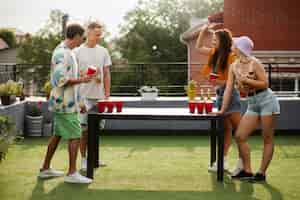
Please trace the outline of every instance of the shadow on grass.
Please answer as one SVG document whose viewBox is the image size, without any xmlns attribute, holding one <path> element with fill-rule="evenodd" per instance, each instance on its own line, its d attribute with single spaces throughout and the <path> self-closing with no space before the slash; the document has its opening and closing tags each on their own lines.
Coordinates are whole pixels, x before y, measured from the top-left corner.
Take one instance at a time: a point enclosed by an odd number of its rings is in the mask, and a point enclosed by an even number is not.
<svg viewBox="0 0 300 200">
<path fill-rule="evenodd" d="M 213 186 L 212 191 L 171 191 L 149 190 L 111 189 L 101 189 L 89 188 L 93 185 L 81 185 L 62 183 L 51 189 L 50 191 L 45 188 L 46 181 L 38 179 L 31 195 L 30 200 L 46 200 L 53 199 L 57 200 L 64 199 L 79 200 L 83 199 L 96 200 L 102 199 L 107 200 L 136 200 L 134 199 L 143 200 L 161 200 L 159 199 L 168 200 L 174 200 L 183 199 L 196 200 L 203 199 L 208 200 L 223 199 L 234 200 L 232 199 L 255 200 L 259 199 L 253 196 L 254 188 L 252 183 L 236 181 L 232 181 L 227 177 L 225 177 L 224 183 L 217 182 L 214 174 L 211 175 Z M 265 184 L 261 184 L 265 189 L 268 196 L 273 200 L 279 200 L 283 199 L 281 194 L 278 189 L 266 183 Z"/>
<path fill-rule="evenodd" d="M 194 148 L 201 147 L 210 147 L 210 141 L 208 136 L 171 136 L 173 137 L 167 136 L 101 136 L 100 141 L 101 147 L 132 147 L 138 149 L 150 149 L 153 147 L 179 147 L 186 148 L 188 152 L 193 152 Z M 16 145 L 25 150 L 26 149 L 34 148 L 39 146 L 43 146 L 47 147 L 49 138 L 25 138 L 24 141 L 19 141 Z M 67 149 L 67 140 L 62 140 L 58 147 L 60 149 Z"/>
</svg>

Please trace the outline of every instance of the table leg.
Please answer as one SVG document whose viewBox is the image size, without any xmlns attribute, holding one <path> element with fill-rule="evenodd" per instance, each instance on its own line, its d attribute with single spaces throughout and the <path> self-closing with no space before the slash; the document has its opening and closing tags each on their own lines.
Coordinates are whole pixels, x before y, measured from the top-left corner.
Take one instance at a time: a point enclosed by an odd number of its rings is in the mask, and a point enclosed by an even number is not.
<svg viewBox="0 0 300 200">
<path fill-rule="evenodd" d="M 99 119 L 95 115 L 89 114 L 88 117 L 88 140 L 87 147 L 88 145 L 87 160 L 87 177 L 93 179 L 94 170 L 96 154 L 96 138 L 97 140 L 96 134 L 98 130 Z"/>
<path fill-rule="evenodd" d="M 217 127 L 217 123 L 215 119 L 214 119 L 212 120 L 211 121 L 211 126 L 210 141 L 211 145 L 210 143 L 210 151 L 211 149 L 210 156 L 210 166 L 214 165 L 213 164 L 216 160 L 216 135 L 217 135 L 216 131 Z"/>
<path fill-rule="evenodd" d="M 221 119 L 219 120 L 218 121 L 218 153 L 217 170 L 217 180 L 222 182 L 223 181 L 224 173 L 224 131 L 223 120 Z"/>
<path fill-rule="evenodd" d="M 99 128 L 96 133 L 94 134 L 96 134 L 95 147 L 95 160 L 94 167 L 97 168 L 99 167 L 99 156 L 100 152 L 99 151 L 100 145 L 99 138 L 100 140 L 99 132 Z"/>
</svg>

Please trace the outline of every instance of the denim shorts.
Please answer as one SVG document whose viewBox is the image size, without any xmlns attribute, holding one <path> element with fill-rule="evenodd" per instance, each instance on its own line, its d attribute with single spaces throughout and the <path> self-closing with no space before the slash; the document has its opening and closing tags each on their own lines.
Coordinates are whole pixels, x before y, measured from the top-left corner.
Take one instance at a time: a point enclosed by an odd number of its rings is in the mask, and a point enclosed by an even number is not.
<svg viewBox="0 0 300 200">
<path fill-rule="evenodd" d="M 275 95 L 273 93 L 271 89 L 266 89 L 266 90 L 260 93 L 250 97 L 248 97 L 248 106 L 247 110 L 245 114 L 248 115 L 253 115 L 264 116 L 269 115 L 280 114 L 280 107 L 279 102 Z"/>
<path fill-rule="evenodd" d="M 241 107 L 240 96 L 238 90 L 234 88 L 232 92 L 231 98 L 227 109 L 225 112 L 225 116 L 226 115 L 236 112 L 241 112 Z M 223 100 L 224 90 L 225 92 L 225 87 L 226 86 L 217 88 L 216 93 L 217 94 L 216 101 L 218 109 L 220 110 L 222 106 Z"/>
</svg>

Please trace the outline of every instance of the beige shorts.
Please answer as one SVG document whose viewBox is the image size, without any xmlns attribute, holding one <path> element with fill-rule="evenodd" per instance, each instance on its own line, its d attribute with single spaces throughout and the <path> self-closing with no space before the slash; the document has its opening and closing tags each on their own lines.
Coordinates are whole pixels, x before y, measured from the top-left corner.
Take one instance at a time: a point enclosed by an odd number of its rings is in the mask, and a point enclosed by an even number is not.
<svg viewBox="0 0 300 200">
<path fill-rule="evenodd" d="M 87 112 L 78 114 L 80 115 L 79 116 L 81 127 L 83 131 L 86 131 L 88 126 L 88 116 L 89 115 L 86 113 L 90 110 L 95 106 L 97 105 L 97 101 L 99 100 L 89 99 L 85 99 L 84 102 Z M 100 129 L 104 129 L 105 125 L 105 120 L 101 120 L 100 123 Z"/>
</svg>

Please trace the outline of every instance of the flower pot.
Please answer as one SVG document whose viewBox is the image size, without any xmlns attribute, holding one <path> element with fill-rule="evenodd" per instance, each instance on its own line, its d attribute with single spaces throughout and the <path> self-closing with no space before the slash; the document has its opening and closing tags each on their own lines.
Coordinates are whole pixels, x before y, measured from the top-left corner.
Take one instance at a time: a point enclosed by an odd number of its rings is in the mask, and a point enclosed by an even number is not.
<svg viewBox="0 0 300 200">
<path fill-rule="evenodd" d="M 46 137 L 52 136 L 52 123 L 44 123 L 43 126 L 43 136 L 48 136 Z"/>
<path fill-rule="evenodd" d="M 14 103 L 15 101 L 16 103 L 16 95 L 11 95 L 10 98 L 10 104 Z"/>
<path fill-rule="evenodd" d="M 43 116 L 34 116 L 26 115 L 25 121 L 26 123 L 26 135 L 29 136 L 41 136 L 42 134 L 43 120 Z"/>
<path fill-rule="evenodd" d="M 11 103 L 11 101 L 10 96 L 1 96 L 1 104 L 4 105 L 10 105 Z"/>
<path fill-rule="evenodd" d="M 141 100 L 146 101 L 152 101 L 156 100 L 156 99 L 158 95 L 158 93 L 156 92 L 142 92 L 141 95 L 142 96 Z"/>
</svg>

